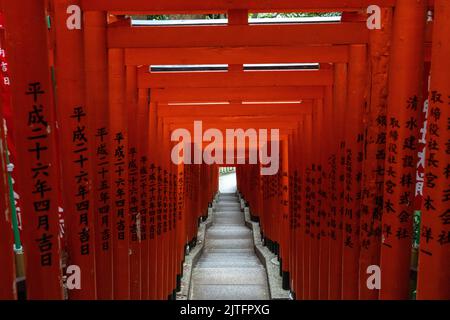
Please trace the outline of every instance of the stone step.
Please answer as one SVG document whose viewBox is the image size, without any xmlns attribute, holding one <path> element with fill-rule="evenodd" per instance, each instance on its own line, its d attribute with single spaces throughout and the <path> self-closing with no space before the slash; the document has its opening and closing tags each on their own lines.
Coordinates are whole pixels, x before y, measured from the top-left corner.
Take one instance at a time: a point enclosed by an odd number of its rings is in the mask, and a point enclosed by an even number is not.
<svg viewBox="0 0 450 320">
<path fill-rule="evenodd" d="M 213 259 L 220 259 L 225 257 L 231 260 L 248 259 L 254 261 L 259 261 L 259 259 L 253 254 L 255 253 L 251 251 L 247 252 L 227 252 L 223 253 L 219 252 L 213 252 L 205 251 L 202 256 L 200 260 L 204 258 Z"/>
<path fill-rule="evenodd" d="M 234 255 L 230 252 L 227 252 L 229 253 L 210 255 L 211 254 L 206 254 L 201 257 L 199 261 L 200 262 L 207 262 L 211 261 L 218 262 L 223 262 L 236 261 L 244 263 L 250 262 L 253 263 L 260 264 L 260 262 L 258 258 L 251 252 L 249 252 L 245 255 L 237 256 L 239 255 Z"/>
<path fill-rule="evenodd" d="M 207 262 L 198 261 L 198 263 L 197 267 L 200 268 L 217 269 L 218 271 L 219 272 L 224 273 L 228 273 L 228 272 L 230 268 L 239 269 L 244 273 L 249 273 L 248 269 L 251 268 L 260 268 L 264 269 L 260 264 L 259 262 L 251 261 L 219 261 L 214 260 Z"/>
<path fill-rule="evenodd" d="M 208 231 L 208 239 L 233 239 L 237 238 L 244 239 L 252 239 L 253 236 L 250 230 L 243 228 L 214 228 L 214 229 Z"/>
<path fill-rule="evenodd" d="M 240 249 L 253 248 L 253 239 L 250 238 L 246 239 L 211 239 L 207 238 L 206 248 L 223 249 Z"/>
<path fill-rule="evenodd" d="M 267 300 L 270 298 L 266 284 L 262 285 L 253 284 L 251 285 L 246 284 L 246 285 L 233 284 L 229 285 L 207 284 L 196 284 L 194 280 L 191 288 L 192 290 L 192 299 L 195 300 L 260 300 Z"/>
<path fill-rule="evenodd" d="M 246 272 L 242 272 L 242 268 L 233 268 L 231 267 L 227 268 L 226 272 L 219 268 L 210 268 L 200 267 L 195 270 L 192 275 L 192 281 L 194 281 L 198 284 L 210 284 L 230 285 L 234 284 L 247 285 L 263 285 L 266 283 L 267 279 L 264 268 L 262 267 L 250 267 L 246 269 Z"/>
<path fill-rule="evenodd" d="M 236 249 L 224 248 L 205 248 L 205 252 L 212 253 L 232 253 L 230 254 L 239 253 L 254 253 L 254 248 L 240 248 Z"/>
<path fill-rule="evenodd" d="M 213 220 L 217 223 L 219 223 L 225 225 L 242 225 L 244 219 L 239 217 L 233 218 L 229 218 L 225 217 L 223 218 L 217 218 Z"/>
</svg>

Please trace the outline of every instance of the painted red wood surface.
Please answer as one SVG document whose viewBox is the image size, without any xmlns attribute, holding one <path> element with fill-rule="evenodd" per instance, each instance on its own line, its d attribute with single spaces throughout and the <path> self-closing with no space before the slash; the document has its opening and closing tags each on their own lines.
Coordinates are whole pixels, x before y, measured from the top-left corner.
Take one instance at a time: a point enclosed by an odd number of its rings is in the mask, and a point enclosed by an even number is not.
<svg viewBox="0 0 450 320">
<path fill-rule="evenodd" d="M 186 249 L 197 245 L 198 225 L 206 218 L 218 188 L 219 166 L 236 166 L 238 189 L 249 208 L 250 218 L 259 224 L 264 245 L 277 257 L 283 285 L 298 299 L 408 299 L 416 287 L 411 287 L 411 253 L 413 249 L 413 218 L 415 193 L 423 194 L 417 293 L 419 299 L 449 299 L 448 198 L 448 115 L 445 106 L 448 102 L 449 8 L 448 1 L 378 1 L 382 8 L 382 30 L 368 30 L 364 10 L 370 3 L 362 0 L 342 1 L 239 1 L 69 1 L 65 0 L 12 2 L 3 0 L 0 7 L 3 13 L 1 48 L 7 48 L 8 65 L 0 65 L 9 72 L 12 104 L 18 193 L 21 199 L 21 233 L 26 261 L 27 298 L 32 299 L 62 299 L 65 267 L 72 264 L 81 267 L 81 290 L 68 290 L 68 299 L 174 299 L 183 274 Z M 172 132 L 182 127 L 194 137 L 195 121 L 202 121 L 203 130 L 214 129 L 225 135 L 227 129 L 280 129 L 279 170 L 273 175 L 261 175 L 262 160 L 249 164 L 251 148 L 244 148 L 242 163 L 222 164 L 189 164 L 208 147 L 208 142 L 191 140 L 192 153 L 183 155 L 185 163 L 172 163 L 171 152 L 177 141 L 171 141 Z M 2 156 L 1 246 L 7 254 L 0 257 L 1 297 L 15 300 L 15 271 L 4 152 Z M 217 26 L 159 26 L 133 27 L 123 14 L 213 13 L 228 13 L 229 24 Z M 297 23 L 252 25 L 247 18 L 249 13 L 306 11 L 343 11 L 343 22 L 301 24 Z M 229 70 L 217 72 L 154 72 L 150 65 L 226 64 Z M 282 70 L 244 71 L 244 64 L 318 63 L 318 70 Z M 421 130 L 423 90 L 431 62 L 431 80 L 426 126 Z M 367 287 L 370 266 L 381 266 L 381 290 Z M 74 18 L 68 5 L 82 5 L 81 29 L 68 29 L 67 22 Z M 65 232 L 60 241 L 59 206 L 63 211 Z M 426 9 L 434 10 L 434 20 L 426 22 Z M 426 137 L 426 157 L 417 147 Z M 422 177 L 416 170 L 417 163 L 426 169 Z M 215 150 L 225 154 L 229 143 Z"/>
</svg>

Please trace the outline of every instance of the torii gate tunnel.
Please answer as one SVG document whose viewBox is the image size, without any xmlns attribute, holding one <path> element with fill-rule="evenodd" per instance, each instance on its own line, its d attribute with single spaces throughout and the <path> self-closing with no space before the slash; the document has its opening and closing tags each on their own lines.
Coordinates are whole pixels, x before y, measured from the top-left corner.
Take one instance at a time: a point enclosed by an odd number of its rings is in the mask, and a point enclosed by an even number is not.
<svg viewBox="0 0 450 320">
<path fill-rule="evenodd" d="M 298 300 L 450 299 L 450 138 L 450 0 L 258 0 L 0 0 L 1 119 L 0 299 L 23 299 L 19 283 L 25 283 L 26 299 L 124 299 L 161 300 L 174 299 L 182 278 L 188 248 L 196 247 L 199 228 L 211 212 L 218 195 L 219 167 L 236 167 L 238 193 L 254 224 L 259 224 L 264 245 L 278 258 L 282 287 Z M 151 23 L 132 16 L 221 14 L 225 22 Z M 255 21 L 249 20 L 249 13 L 339 13 L 338 18 Z M 69 291 L 66 278 L 80 271 L 80 287 Z"/>
</svg>

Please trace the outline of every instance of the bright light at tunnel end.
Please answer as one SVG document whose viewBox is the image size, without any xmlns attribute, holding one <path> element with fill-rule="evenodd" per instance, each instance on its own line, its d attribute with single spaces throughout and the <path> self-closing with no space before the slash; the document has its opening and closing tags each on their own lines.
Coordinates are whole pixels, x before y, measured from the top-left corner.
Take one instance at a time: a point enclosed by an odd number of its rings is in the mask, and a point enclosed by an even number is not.
<svg viewBox="0 0 450 320">
<path fill-rule="evenodd" d="M 174 130 L 171 135 L 171 141 L 178 143 L 172 148 L 171 155 L 171 160 L 175 165 L 186 164 L 194 164 L 223 165 L 232 166 L 238 164 L 261 164 L 261 175 L 276 175 L 280 167 L 280 130 L 272 128 L 270 129 L 258 129 L 250 128 L 246 130 L 242 129 L 229 129 L 223 130 L 215 128 L 210 128 L 203 132 L 203 121 L 194 121 L 193 125 L 194 129 L 194 136 L 192 137 L 190 129 L 180 128 Z"/>
</svg>

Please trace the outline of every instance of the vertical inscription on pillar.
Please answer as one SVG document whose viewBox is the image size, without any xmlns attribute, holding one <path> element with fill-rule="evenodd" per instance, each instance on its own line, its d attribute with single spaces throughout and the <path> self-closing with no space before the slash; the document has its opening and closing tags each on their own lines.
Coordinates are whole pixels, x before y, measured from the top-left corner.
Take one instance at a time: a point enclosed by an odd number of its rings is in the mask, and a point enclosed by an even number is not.
<svg viewBox="0 0 450 320">
<path fill-rule="evenodd" d="M 149 177 L 148 182 L 149 180 L 149 239 L 154 240 L 156 236 L 156 221 L 157 199 L 157 189 L 158 187 L 157 182 L 156 167 L 154 163 L 151 163 L 149 167 Z"/>
<path fill-rule="evenodd" d="M 134 146 L 129 149 L 128 167 L 129 173 L 129 207 L 131 218 L 130 227 L 129 225 L 130 230 L 131 242 L 138 242 L 140 238 L 140 227 L 139 208 L 138 185 L 138 178 L 139 172 L 137 160 L 137 150 Z"/>
<path fill-rule="evenodd" d="M 73 128 L 72 126 L 73 136 L 72 140 L 73 146 L 72 150 L 73 156 L 73 160 L 78 172 L 75 177 L 77 192 L 75 195 L 76 202 L 75 203 L 78 216 L 78 227 L 79 245 L 80 255 L 89 255 L 91 252 L 90 238 L 91 240 L 91 231 L 89 228 L 89 217 L 88 213 L 90 206 L 89 192 L 90 193 L 88 168 L 89 164 L 88 152 L 88 143 L 86 125 L 86 119 L 87 115 L 83 107 L 79 106 L 74 108 L 72 115 L 70 116 L 73 120 Z"/>
<path fill-rule="evenodd" d="M 109 179 L 110 175 L 109 168 L 110 164 L 109 157 L 109 152 L 107 144 L 108 138 L 108 132 L 106 128 L 102 127 L 97 129 L 96 136 L 96 148 L 97 166 L 96 170 L 97 176 L 96 194 L 98 203 L 97 213 L 100 217 L 100 229 L 96 231 L 101 233 L 101 247 L 102 251 L 109 252 L 111 247 L 111 228 L 110 230 L 111 223 L 110 219 L 111 203 L 110 186 Z"/>
<path fill-rule="evenodd" d="M 45 106 L 42 103 L 41 97 L 47 93 L 42 90 L 40 82 L 33 82 L 28 84 L 27 90 L 25 93 L 30 99 L 30 104 L 28 108 L 28 124 L 29 132 L 27 133 L 28 149 L 32 163 L 31 169 L 32 177 L 32 191 L 31 197 L 35 215 L 35 225 L 40 236 L 35 241 L 40 258 L 40 265 L 43 267 L 49 267 L 58 262 L 53 260 L 54 252 L 56 247 L 57 237 L 49 232 L 50 230 L 49 216 L 52 211 L 56 212 L 55 205 L 47 194 L 53 190 L 53 186 L 49 185 L 50 171 L 50 163 L 44 160 L 48 151 L 49 135 L 51 130 L 44 113 Z"/>
<path fill-rule="evenodd" d="M 140 237 L 142 241 L 147 240 L 147 234 L 148 236 L 147 228 L 148 214 L 149 210 L 148 203 L 148 160 L 147 156 L 142 156 L 140 160 L 139 173 L 139 182 L 140 198 L 139 202 L 140 210 L 139 208 L 140 216 Z"/>
<path fill-rule="evenodd" d="M 122 133 L 118 132 L 115 137 L 115 147 L 114 156 L 115 160 L 114 165 L 114 169 L 116 173 L 116 180 L 114 181 L 116 190 L 115 196 L 116 214 L 116 231 L 117 239 L 114 240 L 122 241 L 126 241 L 126 225 L 125 220 L 126 198 L 126 194 L 127 194 L 125 189 L 126 185 L 125 180 L 125 152 L 124 137 Z"/>
<path fill-rule="evenodd" d="M 424 215 L 437 216 L 439 221 L 438 228 L 433 230 L 433 226 L 423 223 L 421 233 L 421 253 L 431 256 L 433 255 L 433 248 L 439 248 L 450 244 L 450 208 L 447 204 L 450 200 L 450 188 L 448 184 L 440 183 L 438 180 L 444 177 L 448 180 L 450 176 L 450 165 L 448 161 L 450 153 L 450 140 L 447 133 L 450 129 L 450 118 L 445 110 L 450 104 L 450 95 L 445 95 L 440 92 L 432 90 L 430 96 L 430 105 L 427 111 L 428 119 L 425 123 L 425 132 L 421 142 L 427 145 L 419 155 L 419 164 L 426 167 L 426 190 L 423 201 Z M 421 187 L 418 191 L 422 192 Z"/>
</svg>

